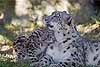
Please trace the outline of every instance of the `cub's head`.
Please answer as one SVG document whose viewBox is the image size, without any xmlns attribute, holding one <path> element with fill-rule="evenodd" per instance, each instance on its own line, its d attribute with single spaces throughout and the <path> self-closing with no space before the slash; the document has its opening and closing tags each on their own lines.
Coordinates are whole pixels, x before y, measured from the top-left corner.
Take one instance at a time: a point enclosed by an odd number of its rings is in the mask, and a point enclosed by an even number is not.
<svg viewBox="0 0 100 67">
<path fill-rule="evenodd" d="M 69 14 L 65 11 L 61 12 L 62 11 L 56 11 L 52 13 L 52 15 L 46 17 L 44 22 L 46 26 L 50 29 L 57 31 L 64 30 L 64 29 L 69 30 L 73 28 L 74 26 L 74 25 L 72 21 L 73 21 L 71 14 Z"/>
</svg>

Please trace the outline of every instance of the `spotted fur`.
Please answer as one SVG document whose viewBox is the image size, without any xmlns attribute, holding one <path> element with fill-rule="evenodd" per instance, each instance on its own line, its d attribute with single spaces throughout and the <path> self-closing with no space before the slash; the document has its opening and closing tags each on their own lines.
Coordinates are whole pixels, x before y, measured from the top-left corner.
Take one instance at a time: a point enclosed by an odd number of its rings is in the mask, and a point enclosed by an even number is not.
<svg viewBox="0 0 100 67">
<path fill-rule="evenodd" d="M 50 67 L 81 67 L 80 65 L 86 66 L 89 65 L 94 65 L 96 66 L 100 64 L 100 41 L 94 41 L 86 39 L 80 36 L 80 35 L 76 28 L 75 24 L 74 24 L 72 15 L 67 13 L 64 10 L 63 12 L 59 11 L 56 11 L 51 14 L 53 15 L 48 16 L 44 19 L 44 23 L 46 26 L 46 28 L 52 31 L 53 31 L 53 35 L 52 33 L 50 34 L 48 33 L 47 35 L 47 32 L 51 32 L 46 30 L 41 30 L 37 35 L 37 32 L 33 32 L 27 39 L 23 41 L 27 41 L 28 38 L 28 42 L 26 44 L 27 47 L 24 48 L 27 49 L 27 52 L 26 51 L 25 54 L 27 53 L 27 55 L 31 60 L 33 60 L 32 64 L 31 65 L 31 66 L 42 67 L 46 65 Z M 19 52 L 23 52 L 24 49 L 23 49 Z M 23 42 L 21 42 L 21 45 L 23 45 Z M 44 31 L 45 31 L 46 34 L 44 34 Z M 15 47 L 17 48 L 19 46 Z M 36 58 L 35 59 L 35 60 L 32 59 Z M 14 44 L 17 45 L 16 43 Z M 40 34 L 41 32 L 41 36 Z M 17 51 L 16 53 L 18 53 Z"/>
<path fill-rule="evenodd" d="M 51 30 L 47 28 L 37 28 L 39 29 L 35 29 L 35 31 L 33 31 L 27 38 L 25 35 L 21 35 L 17 37 L 13 44 L 14 49 L 16 54 L 16 59 L 17 61 L 22 60 L 28 59 L 29 60 L 33 63 L 34 62 L 40 61 L 40 60 L 45 54 L 45 52 L 48 46 L 56 41 L 56 39 L 55 39 L 53 30 Z"/>
</svg>

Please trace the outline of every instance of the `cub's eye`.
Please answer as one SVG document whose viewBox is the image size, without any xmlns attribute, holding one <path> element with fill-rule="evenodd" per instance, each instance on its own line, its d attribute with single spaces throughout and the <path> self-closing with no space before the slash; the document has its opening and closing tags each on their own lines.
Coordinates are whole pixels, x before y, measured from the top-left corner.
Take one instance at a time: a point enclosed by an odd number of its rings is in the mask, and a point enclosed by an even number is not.
<svg viewBox="0 0 100 67">
<path fill-rule="evenodd" d="M 55 26 L 48 24 L 47 25 L 47 26 L 53 28 Z"/>
<path fill-rule="evenodd" d="M 53 28 L 53 25 L 49 26 L 52 28 Z"/>
</svg>

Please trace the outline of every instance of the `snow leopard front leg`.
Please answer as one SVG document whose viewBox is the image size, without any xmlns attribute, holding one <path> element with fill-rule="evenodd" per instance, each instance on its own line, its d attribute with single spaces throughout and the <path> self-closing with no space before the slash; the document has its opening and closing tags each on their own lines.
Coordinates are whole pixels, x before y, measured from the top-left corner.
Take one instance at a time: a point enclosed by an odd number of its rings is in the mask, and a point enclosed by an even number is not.
<svg viewBox="0 0 100 67">
<path fill-rule="evenodd" d="M 70 62 L 61 62 L 57 64 L 52 64 L 48 66 L 51 67 L 83 67 L 78 64 L 73 62 L 68 63 Z"/>
<path fill-rule="evenodd" d="M 83 67 L 79 64 L 74 62 L 60 62 L 57 64 L 52 64 L 48 66 L 50 67 Z"/>
<path fill-rule="evenodd" d="M 83 67 L 79 65 L 81 64 L 79 64 L 74 62 L 61 62 L 58 64 L 62 67 Z"/>
<path fill-rule="evenodd" d="M 46 55 L 42 57 L 39 61 L 31 63 L 30 66 L 31 67 L 33 66 L 38 67 L 43 67 L 51 65 L 49 64 L 54 64 L 54 62 L 51 56 L 47 55 Z"/>
</svg>

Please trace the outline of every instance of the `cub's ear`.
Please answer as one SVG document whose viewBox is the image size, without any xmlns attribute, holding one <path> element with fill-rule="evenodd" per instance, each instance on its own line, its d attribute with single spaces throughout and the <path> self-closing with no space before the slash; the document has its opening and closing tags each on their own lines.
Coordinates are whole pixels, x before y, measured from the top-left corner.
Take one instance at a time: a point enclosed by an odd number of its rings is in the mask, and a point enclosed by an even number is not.
<svg viewBox="0 0 100 67">
<path fill-rule="evenodd" d="M 45 15 L 43 17 L 42 15 L 42 20 L 44 24 L 46 24 L 48 19 L 46 18 L 49 16 Z"/>
<path fill-rule="evenodd" d="M 67 25 L 69 25 L 70 26 L 72 22 L 72 16 L 69 12 L 63 11 L 62 16 Z"/>
<path fill-rule="evenodd" d="M 45 20 L 47 16 L 48 15 L 44 15 L 43 17 L 42 15 L 42 20 L 45 21 Z"/>
</svg>

